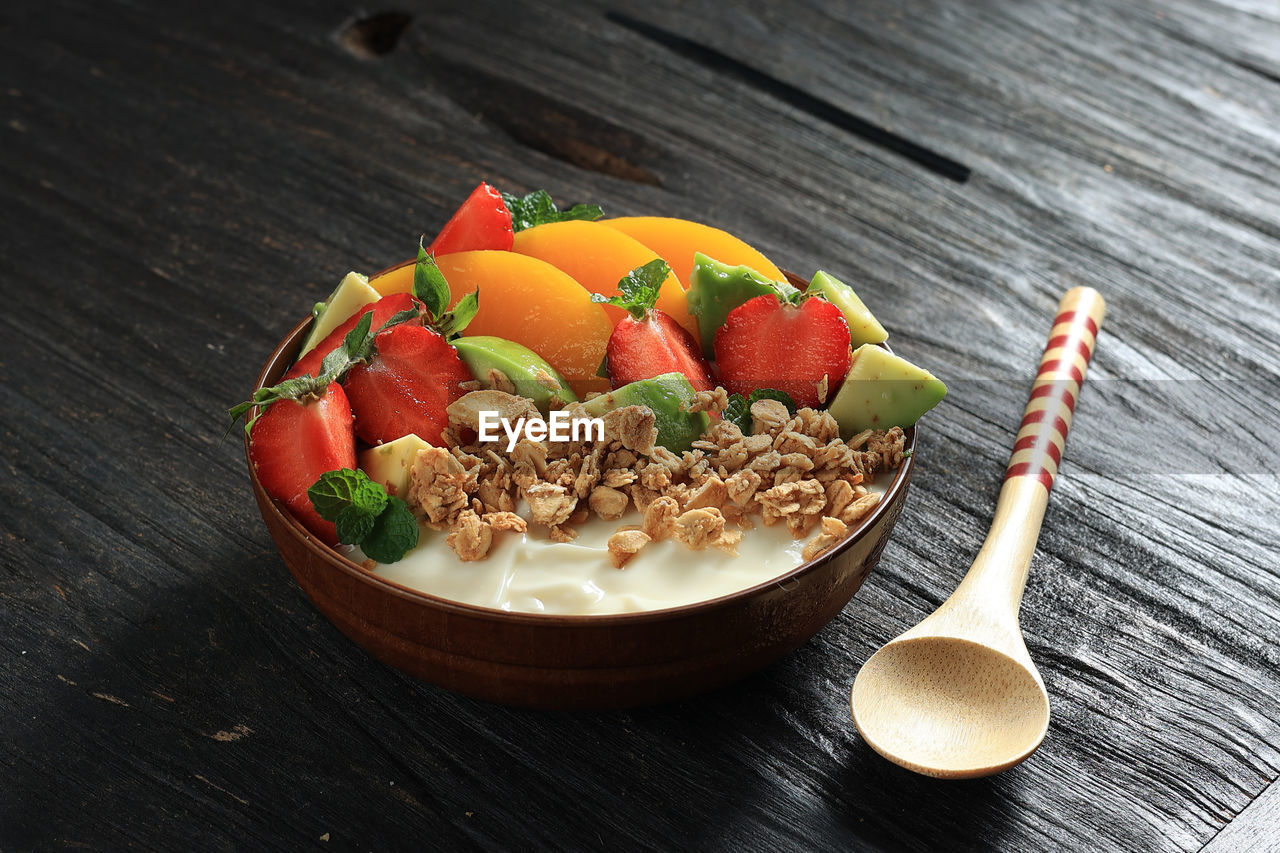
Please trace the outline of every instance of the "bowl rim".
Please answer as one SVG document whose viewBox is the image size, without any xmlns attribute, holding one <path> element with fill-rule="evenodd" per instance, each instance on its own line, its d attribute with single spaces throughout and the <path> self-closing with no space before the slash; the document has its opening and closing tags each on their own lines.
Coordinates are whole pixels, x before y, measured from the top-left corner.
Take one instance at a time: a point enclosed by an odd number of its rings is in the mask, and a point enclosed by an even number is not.
<svg viewBox="0 0 1280 853">
<path fill-rule="evenodd" d="M 732 607 L 740 601 L 752 598 L 776 586 L 786 590 L 788 584 L 819 570 L 848 550 L 877 527 L 881 517 L 890 512 L 908 485 L 915 461 L 917 441 L 917 425 L 903 429 L 906 438 L 904 458 L 875 508 L 860 520 L 852 533 L 817 557 L 803 562 L 786 573 L 739 590 L 696 602 L 649 610 L 599 614 L 563 614 L 505 610 L 462 602 L 423 591 L 377 575 L 317 538 L 299 522 L 281 502 L 265 493 L 249 455 L 249 431 L 244 429 L 243 446 L 252 488 L 267 498 L 266 504 L 307 549 L 333 567 L 361 583 L 370 584 L 391 595 L 457 615 L 476 619 L 543 626 L 578 627 L 607 627 L 691 617 L 722 608 Z M 275 347 L 257 376 L 253 392 L 277 381 L 294 360 L 313 318 L 307 315 Z M 411 259 L 386 268 L 370 276 L 371 280 L 415 262 Z M 794 281 L 803 279 L 784 271 Z"/>
</svg>

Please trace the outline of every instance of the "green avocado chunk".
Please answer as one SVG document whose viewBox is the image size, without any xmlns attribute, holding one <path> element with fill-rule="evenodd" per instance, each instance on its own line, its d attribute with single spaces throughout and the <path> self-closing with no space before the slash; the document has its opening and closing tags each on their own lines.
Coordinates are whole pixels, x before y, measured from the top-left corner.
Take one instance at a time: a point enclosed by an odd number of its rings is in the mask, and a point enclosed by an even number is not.
<svg viewBox="0 0 1280 853">
<path fill-rule="evenodd" d="M 691 413 L 684 409 L 693 399 L 696 393 L 685 376 L 677 371 L 626 384 L 608 393 L 597 396 L 583 404 L 584 413 L 592 417 L 599 417 L 614 409 L 633 405 L 649 407 L 655 414 L 658 444 L 677 454 L 691 449 L 692 443 L 710 428 L 710 417 L 704 412 Z"/>
<path fill-rule="evenodd" d="M 460 357 L 475 378 L 489 386 L 488 372 L 495 369 L 506 376 L 514 386 L 518 395 L 531 399 L 543 415 L 548 412 L 553 400 L 564 405 L 578 400 L 565 378 L 534 351 L 518 343 L 495 336 L 470 336 L 458 338 L 451 342 Z"/>
<path fill-rule="evenodd" d="M 864 304 L 852 288 L 825 272 L 817 271 L 812 278 L 805 293 L 818 293 L 838 308 L 846 319 L 851 334 L 851 345 L 855 347 L 868 343 L 877 344 L 888 340 L 888 333 Z"/>
<path fill-rule="evenodd" d="M 842 438 L 847 439 L 866 429 L 887 429 L 894 426 L 907 427 L 942 400 L 946 393 L 946 386 L 926 370 L 874 344 L 863 344 L 854 351 L 849 371 L 827 410 L 839 425 Z"/>
<path fill-rule="evenodd" d="M 299 359 L 321 342 L 336 328 L 353 316 L 362 308 L 375 302 L 380 298 L 380 294 L 369 284 L 366 276 L 355 272 L 349 272 L 325 302 L 317 305 L 312 326 L 298 355 Z"/>
<path fill-rule="evenodd" d="M 746 266 L 730 266 L 697 252 L 690 280 L 690 285 L 686 295 L 690 313 L 696 317 L 704 357 L 714 359 L 714 341 L 716 332 L 725 322 L 730 311 L 752 298 L 764 294 L 780 294 L 786 298 L 799 292 L 787 282 L 775 282 Z"/>
</svg>

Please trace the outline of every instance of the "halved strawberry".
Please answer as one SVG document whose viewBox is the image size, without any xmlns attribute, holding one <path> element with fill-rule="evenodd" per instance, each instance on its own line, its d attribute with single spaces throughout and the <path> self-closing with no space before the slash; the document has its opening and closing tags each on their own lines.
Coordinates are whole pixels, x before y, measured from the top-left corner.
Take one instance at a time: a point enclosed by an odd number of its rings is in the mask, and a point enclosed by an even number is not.
<svg viewBox="0 0 1280 853">
<path fill-rule="evenodd" d="M 827 391 L 824 399 L 830 399 L 848 371 L 850 360 L 850 331 L 840 308 L 819 297 L 805 298 L 797 305 L 771 294 L 754 297 L 731 311 L 716 335 L 714 347 L 721 383 L 729 392 L 745 395 L 758 388 L 771 388 L 787 392 L 798 406 L 816 407 L 820 403 L 818 390 L 825 377 Z"/>
<path fill-rule="evenodd" d="M 465 393 L 461 385 L 473 378 L 453 347 L 436 331 L 419 325 L 401 324 L 380 333 L 373 339 L 376 353 L 370 361 L 352 366 L 345 379 L 345 388 L 355 414 L 355 429 L 361 439 L 372 445 L 389 442 L 412 432 L 431 444 L 440 444 L 442 431 L 448 424 L 446 407 Z"/>
<path fill-rule="evenodd" d="M 613 304 L 630 312 L 614 326 L 607 344 L 606 355 L 611 388 L 616 389 L 628 383 L 677 371 L 686 376 L 696 391 L 710 390 L 715 387 L 708 364 L 702 356 L 697 340 L 669 315 L 653 306 L 661 285 L 671 272 L 665 261 L 657 259 L 631 271 L 619 282 L 620 296 L 610 298 L 599 294 L 591 294 L 594 302 Z"/>
<path fill-rule="evenodd" d="M 364 314 L 372 313 L 371 329 L 377 330 L 399 312 L 414 308 L 413 296 L 409 293 L 397 293 L 384 296 L 367 308 L 361 310 L 335 329 L 288 370 L 284 378 L 288 379 L 308 374 L 315 376 L 319 373 L 323 359 L 332 350 L 342 344 L 345 337 L 357 324 Z"/>
<path fill-rule="evenodd" d="M 326 471 L 356 467 L 355 437 L 352 411 L 346 394 L 337 382 L 330 382 L 319 396 L 304 397 L 303 401 L 280 399 L 270 404 L 250 427 L 249 458 L 266 493 L 285 504 L 299 521 L 316 536 L 331 546 L 338 542 L 334 524 L 323 519 L 315 510 L 306 492 Z"/>
<path fill-rule="evenodd" d="M 487 183 L 481 183 L 468 197 L 456 211 L 427 248 L 432 255 L 441 255 L 470 250 L 494 250 L 509 251 L 513 244 L 513 234 L 512 215 L 498 190 Z"/>
</svg>

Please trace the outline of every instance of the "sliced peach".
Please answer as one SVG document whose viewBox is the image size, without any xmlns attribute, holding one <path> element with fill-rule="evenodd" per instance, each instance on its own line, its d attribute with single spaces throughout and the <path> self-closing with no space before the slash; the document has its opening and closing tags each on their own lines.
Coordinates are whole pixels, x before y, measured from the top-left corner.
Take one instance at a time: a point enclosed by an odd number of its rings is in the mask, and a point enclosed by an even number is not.
<svg viewBox="0 0 1280 853">
<path fill-rule="evenodd" d="M 599 221 L 635 239 L 666 260 L 687 290 L 694 263 L 694 254 L 700 252 L 728 265 L 745 265 L 774 280 L 785 281 L 783 273 L 761 253 L 740 239 L 718 228 L 683 219 L 663 217 L 621 217 Z"/>
<path fill-rule="evenodd" d="M 414 268 L 414 262 L 410 260 L 380 273 L 371 276 L 368 283 L 381 296 L 412 291 Z"/>
<path fill-rule="evenodd" d="M 607 390 L 607 381 L 596 376 L 613 326 L 601 306 L 591 302 L 588 292 L 566 273 L 541 260 L 515 252 L 482 250 L 443 254 L 435 259 L 451 288 L 451 305 L 473 290 L 479 290 L 479 310 L 465 332 L 469 335 L 493 335 L 520 343 L 542 356 L 568 380 L 575 393 L 582 396 L 589 392 Z M 381 292 L 391 293 L 412 290 L 413 268 L 412 262 L 370 280 L 370 284 Z"/>
<path fill-rule="evenodd" d="M 630 271 L 661 256 L 637 240 L 600 222 L 572 220 L 539 225 L 516 233 L 512 249 L 516 252 L 538 258 L 551 264 L 576 279 L 587 291 L 611 296 L 618 295 L 618 281 Z M 668 314 L 697 338 L 697 322 L 689 313 L 681 279 L 671 274 L 662 286 L 655 306 Z M 614 324 L 625 315 L 626 310 L 605 304 L 604 309 Z"/>
</svg>

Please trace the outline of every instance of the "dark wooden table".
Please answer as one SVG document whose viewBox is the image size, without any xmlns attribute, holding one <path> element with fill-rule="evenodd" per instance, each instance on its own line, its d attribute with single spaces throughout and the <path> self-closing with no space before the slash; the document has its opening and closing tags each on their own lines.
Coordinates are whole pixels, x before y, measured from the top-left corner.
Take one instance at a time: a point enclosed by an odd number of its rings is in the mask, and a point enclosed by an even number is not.
<svg viewBox="0 0 1280 853">
<path fill-rule="evenodd" d="M 410 2 L 385 11 L 350 3 L 16 2 L 0 10 L 3 460 L 0 488 L 0 850 L 35 849 L 953 849 L 1280 850 L 1280 571 L 1277 567 L 1280 347 L 1280 8 L 1268 0 L 768 3 L 731 11 L 707 0 L 620 6 L 586 3 Z M 283 569 L 252 503 L 239 441 L 222 439 L 224 406 L 243 397 L 271 345 L 350 268 L 372 271 L 404 258 L 482 178 L 516 192 L 544 186 L 562 201 L 599 200 L 611 214 L 677 214 L 725 226 L 798 273 L 825 267 L 853 282 L 890 328 L 899 350 L 949 381 L 951 396 L 928 418 L 909 504 L 878 569 L 843 615 L 792 656 L 735 686 L 680 704 L 622 713 L 531 713 L 457 697 L 374 662 L 317 614 Z M 996 778 L 952 784 L 915 776 L 876 757 L 851 728 L 846 691 L 865 658 L 946 598 L 979 546 L 1057 295 L 1076 283 L 1101 289 L 1111 306 L 1031 573 L 1022 623 L 1054 705 L 1045 745 L 1026 763 Z"/>
</svg>

